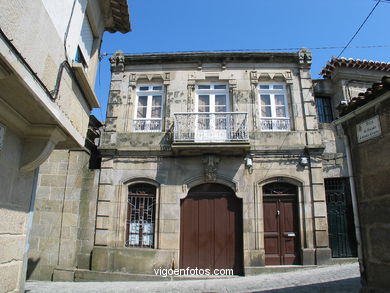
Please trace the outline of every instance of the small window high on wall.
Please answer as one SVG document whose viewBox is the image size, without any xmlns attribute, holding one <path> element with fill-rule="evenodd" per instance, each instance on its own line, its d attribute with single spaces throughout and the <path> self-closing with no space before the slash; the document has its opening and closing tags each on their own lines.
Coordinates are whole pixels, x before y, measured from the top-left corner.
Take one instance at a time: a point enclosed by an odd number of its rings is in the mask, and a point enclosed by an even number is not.
<svg viewBox="0 0 390 293">
<path fill-rule="evenodd" d="M 133 247 L 154 248 L 155 242 L 154 236 L 155 226 L 155 216 L 156 194 L 156 187 L 149 184 L 134 184 L 129 187 L 128 202 L 126 236 L 126 246 Z"/>
<path fill-rule="evenodd" d="M 318 120 L 321 123 L 331 123 L 333 119 L 332 115 L 331 102 L 330 97 L 315 97 L 315 101 L 317 110 Z"/>
</svg>

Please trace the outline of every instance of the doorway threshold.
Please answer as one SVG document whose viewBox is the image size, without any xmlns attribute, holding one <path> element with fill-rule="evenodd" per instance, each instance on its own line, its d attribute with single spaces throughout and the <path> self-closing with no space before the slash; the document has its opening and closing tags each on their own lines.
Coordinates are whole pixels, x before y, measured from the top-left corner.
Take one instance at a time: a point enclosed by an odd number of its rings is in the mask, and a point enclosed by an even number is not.
<svg viewBox="0 0 390 293">
<path fill-rule="evenodd" d="M 265 274 L 272 273 L 289 272 L 293 271 L 302 270 L 312 269 L 318 266 L 316 265 L 270 265 L 272 266 L 252 267 L 245 267 L 245 275 L 252 275 Z"/>
</svg>

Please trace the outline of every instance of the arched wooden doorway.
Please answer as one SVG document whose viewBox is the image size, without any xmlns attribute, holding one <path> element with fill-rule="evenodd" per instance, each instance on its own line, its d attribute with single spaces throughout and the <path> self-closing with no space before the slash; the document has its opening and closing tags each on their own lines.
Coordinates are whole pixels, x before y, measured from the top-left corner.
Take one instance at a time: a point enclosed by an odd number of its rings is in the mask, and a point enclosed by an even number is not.
<svg viewBox="0 0 390 293">
<path fill-rule="evenodd" d="M 188 268 L 210 269 L 212 274 L 214 269 L 233 269 L 235 274 L 243 274 L 243 251 L 242 208 L 242 200 L 237 198 L 234 193 L 230 188 L 220 184 L 201 184 L 191 189 L 185 199 L 181 200 L 180 255 L 180 268 Z"/>
<path fill-rule="evenodd" d="M 264 234 L 265 260 L 265 265 L 285 265 L 300 264 L 300 252 L 298 208 L 297 209 L 298 200 L 297 187 L 291 184 L 282 182 L 275 182 L 263 186 Z"/>
</svg>

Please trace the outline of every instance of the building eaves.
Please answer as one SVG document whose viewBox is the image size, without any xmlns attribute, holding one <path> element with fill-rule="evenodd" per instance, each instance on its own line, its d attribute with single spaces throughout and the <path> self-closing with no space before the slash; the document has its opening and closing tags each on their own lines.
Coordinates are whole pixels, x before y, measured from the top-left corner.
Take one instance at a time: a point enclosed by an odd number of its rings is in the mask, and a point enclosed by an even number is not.
<svg viewBox="0 0 390 293">
<path fill-rule="evenodd" d="M 337 108 L 340 114 L 340 118 L 350 113 L 372 101 L 384 95 L 385 93 L 390 92 L 390 76 L 383 76 L 381 83 L 374 83 L 371 88 L 368 88 L 365 93 L 361 93 L 356 97 L 352 98 L 348 104 L 341 104 L 337 106 Z"/>
<path fill-rule="evenodd" d="M 112 33 L 119 31 L 119 32 L 124 33 L 131 31 L 130 21 L 129 17 L 130 18 L 128 10 L 128 5 L 127 0 L 109 0 L 110 2 L 111 18 L 110 25 L 106 25 L 106 30 Z"/>
<path fill-rule="evenodd" d="M 338 68 L 348 68 L 355 69 L 372 70 L 386 72 L 390 72 L 390 63 L 368 60 L 353 59 L 339 58 L 334 57 L 329 61 L 328 61 L 326 65 L 322 70 L 320 74 L 325 78 L 330 78 L 333 72 Z"/>
<path fill-rule="evenodd" d="M 164 53 L 151 53 L 127 55 L 124 56 L 126 65 L 149 64 L 185 63 L 222 63 L 237 62 L 248 63 L 252 62 L 257 63 L 299 63 L 299 56 L 298 52 L 239 52 L 204 51 L 200 52 L 186 52 Z"/>
</svg>

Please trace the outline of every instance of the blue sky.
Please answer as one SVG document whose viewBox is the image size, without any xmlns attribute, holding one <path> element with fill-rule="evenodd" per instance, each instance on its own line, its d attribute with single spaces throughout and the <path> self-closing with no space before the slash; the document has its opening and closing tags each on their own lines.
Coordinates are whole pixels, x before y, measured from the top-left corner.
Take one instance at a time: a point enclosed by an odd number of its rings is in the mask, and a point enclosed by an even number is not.
<svg viewBox="0 0 390 293">
<path fill-rule="evenodd" d="M 113 53 L 119 49 L 126 53 L 194 51 L 234 50 L 273 51 L 270 49 L 296 48 L 341 47 L 345 46 L 378 1 L 372 0 L 297 0 L 293 1 L 283 0 L 199 0 L 195 1 L 175 0 L 128 0 L 132 32 L 125 34 L 116 33 L 112 34 L 105 32 L 101 53 Z M 390 62 L 390 2 L 382 0 L 347 50 L 344 51 L 342 57 Z M 101 105 L 101 109 L 94 109 L 93 114 L 104 122 L 110 81 L 109 56 L 105 56 L 101 61 L 96 81 L 95 90 Z M 324 65 L 334 56 L 338 56 L 343 48 L 334 49 L 313 49 L 312 78 L 320 78 L 319 73 Z M 357 46 L 374 46 L 382 45 L 385 47 L 371 48 L 353 48 Z"/>
</svg>

